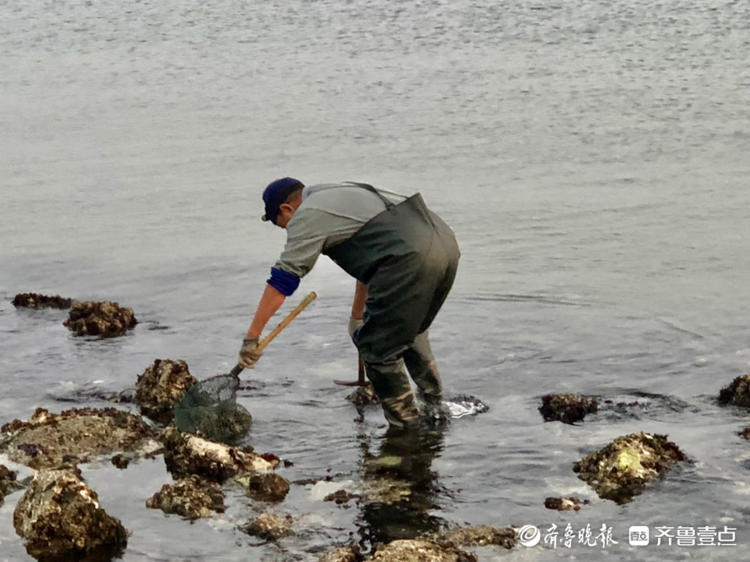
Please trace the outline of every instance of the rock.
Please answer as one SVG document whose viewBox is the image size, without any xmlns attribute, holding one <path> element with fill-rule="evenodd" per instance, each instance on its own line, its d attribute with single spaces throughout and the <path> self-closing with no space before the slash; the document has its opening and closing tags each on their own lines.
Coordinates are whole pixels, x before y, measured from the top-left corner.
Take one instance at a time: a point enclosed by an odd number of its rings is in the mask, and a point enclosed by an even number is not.
<svg viewBox="0 0 750 562">
<path fill-rule="evenodd" d="M 127 456 L 122 454 L 117 454 L 112 457 L 111 462 L 114 466 L 120 469 L 126 469 L 129 464 L 131 459 Z"/>
<path fill-rule="evenodd" d="M 252 447 L 232 447 L 228 445 L 207 440 L 193 435 L 181 433 L 173 426 L 169 426 L 163 433 L 164 450 L 164 458 L 168 470 L 176 478 L 180 478 L 195 474 L 214 481 L 221 482 L 239 474 L 254 472 L 264 473 L 273 471 L 278 464 L 278 459 L 274 462 L 265 459 L 261 456 L 254 453 Z"/>
<path fill-rule="evenodd" d="M 350 500 L 354 499 L 358 499 L 360 496 L 356 494 L 353 494 L 343 489 L 340 489 L 324 497 L 324 501 L 333 501 L 338 505 L 347 504 Z"/>
<path fill-rule="evenodd" d="M 119 520 L 109 515 L 100 507 L 97 494 L 83 483 L 79 470 L 62 469 L 58 470 L 44 470 L 37 472 L 28 489 L 16 506 L 13 517 L 14 526 L 18 535 L 26 541 L 27 553 L 40 560 L 57 558 L 80 559 L 87 555 L 107 553 L 112 556 L 100 558 L 108 560 L 119 555 L 127 542 L 127 532 Z"/>
<path fill-rule="evenodd" d="M 570 424 L 583 420 L 586 414 L 596 412 L 598 407 L 596 399 L 591 399 L 575 394 L 549 394 L 542 397 L 542 406 L 538 409 L 546 421 L 559 421 Z"/>
<path fill-rule="evenodd" d="M 719 402 L 724 405 L 732 405 L 750 408 L 750 374 L 737 377 L 726 387 L 721 390 L 719 396 Z"/>
<path fill-rule="evenodd" d="M 549 497 L 545 499 L 545 507 L 548 509 L 562 511 L 568 511 L 570 510 L 579 511 L 582 503 L 587 506 L 590 502 L 587 500 L 581 501 L 575 497 L 561 498 Z"/>
<path fill-rule="evenodd" d="M 345 398 L 358 407 L 361 407 L 373 404 L 379 404 L 379 399 L 375 393 L 372 383 L 368 383 L 364 386 L 359 386 Z"/>
<path fill-rule="evenodd" d="M 266 513 L 259 516 L 240 528 L 241 531 L 252 536 L 256 536 L 263 539 L 276 541 L 290 534 L 293 520 L 291 515 L 281 516 Z"/>
<path fill-rule="evenodd" d="M 181 360 L 176 361 L 156 359 L 138 378 L 136 384 L 136 394 L 135 399 L 140 408 L 142 414 L 160 423 L 167 424 L 171 423 L 174 417 L 174 405 L 197 380 L 190 374 L 186 362 Z"/>
<path fill-rule="evenodd" d="M 619 437 L 599 451 L 590 454 L 574 464 L 573 470 L 579 474 L 579 478 L 589 483 L 602 499 L 610 499 L 619 504 L 627 503 L 636 495 L 640 494 L 650 482 L 662 476 L 678 462 L 684 461 L 690 462 L 676 444 L 667 440 L 666 435 L 653 435 L 641 432 Z"/>
<path fill-rule="evenodd" d="M 0 452 L 4 451 L 11 460 L 35 469 L 56 467 L 62 464 L 87 462 L 98 456 L 121 451 L 133 451 L 141 447 L 153 446 L 156 432 L 139 417 L 115 408 L 94 409 L 88 408 L 66 410 L 57 415 L 39 407 L 28 422 L 14 420 L 0 427 Z"/>
<path fill-rule="evenodd" d="M 384 545 L 378 545 L 375 553 L 368 560 L 374 562 L 394 562 L 475 562 L 479 559 L 475 554 L 463 551 L 451 546 L 442 546 L 434 542 L 423 540 L 397 540 Z"/>
<path fill-rule="evenodd" d="M 0 464 L 0 505 L 2 505 L 5 496 L 23 488 L 24 486 L 17 481 L 17 473 Z"/>
<path fill-rule="evenodd" d="M 220 484 L 206 480 L 196 475 L 192 475 L 180 480 L 171 485 L 166 484 L 145 503 L 148 508 L 158 508 L 167 513 L 174 513 L 191 520 L 211 517 L 214 512 L 224 513 L 223 493 Z"/>
<path fill-rule="evenodd" d="M 750 440 L 750 426 L 748 426 L 738 433 L 738 435 L 745 439 L 746 439 Z"/>
<path fill-rule="evenodd" d="M 517 544 L 518 539 L 516 530 L 510 527 L 502 528 L 493 527 L 488 525 L 475 525 L 477 526 L 465 527 L 456 526 L 452 528 L 436 541 L 441 544 L 450 544 L 456 547 L 465 546 L 477 546 L 498 545 L 510 550 Z"/>
<path fill-rule="evenodd" d="M 117 302 L 107 301 L 99 302 L 83 301 L 74 303 L 69 313 L 69 317 L 63 324 L 71 330 L 76 336 L 97 335 L 103 338 L 121 336 L 134 327 L 138 323 L 131 308 L 120 307 Z"/>
<path fill-rule="evenodd" d="M 285 498 L 290 488 L 289 481 L 277 474 L 269 472 L 265 473 L 251 472 L 234 477 L 235 479 L 245 490 L 248 495 L 254 499 L 261 501 L 279 502 Z"/>
<path fill-rule="evenodd" d="M 319 562 L 362 562 L 363 557 L 358 546 L 356 545 L 348 545 L 346 546 L 337 548 L 324 554 L 319 558 Z"/>
<path fill-rule="evenodd" d="M 52 296 L 48 296 L 35 293 L 20 293 L 15 296 L 12 302 L 15 307 L 19 307 L 36 309 L 49 308 L 66 309 L 70 308 L 72 304 L 72 300 L 58 295 Z"/>
</svg>

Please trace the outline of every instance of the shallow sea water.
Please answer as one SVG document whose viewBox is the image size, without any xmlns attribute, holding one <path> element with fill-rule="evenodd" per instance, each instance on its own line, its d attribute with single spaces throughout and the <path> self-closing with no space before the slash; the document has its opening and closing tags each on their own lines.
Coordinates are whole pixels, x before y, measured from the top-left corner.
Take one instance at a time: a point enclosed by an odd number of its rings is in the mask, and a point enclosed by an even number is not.
<svg viewBox="0 0 750 562">
<path fill-rule="evenodd" d="M 431 447 L 413 510 L 406 512 L 407 530 L 451 523 L 598 529 L 606 523 L 618 544 L 475 549 L 483 560 L 739 560 L 750 543 L 750 448 L 735 433 L 750 423 L 749 413 L 715 404 L 719 389 L 750 369 L 748 340 L 750 177 L 750 6 L 746 2 L 603 0 L 378 3 L 352 2 L 42 1 L 0 1 L 0 151 L 2 162 L 0 219 L 0 422 L 29 417 L 37 406 L 57 411 L 76 405 L 103 406 L 94 393 L 128 388 L 155 358 L 185 359 L 198 379 L 229 370 L 268 274 L 284 242 L 283 232 L 259 221 L 261 187 L 278 176 L 293 175 L 308 183 L 353 179 L 408 193 L 419 191 L 456 231 L 463 255 L 457 283 L 430 333 L 448 395 L 477 395 L 490 411 L 456 420 Z M 121 560 L 310 560 L 334 545 L 386 536 L 402 513 L 338 506 L 320 499 L 338 487 L 357 489 L 369 458 L 386 448 L 384 421 L 376 408 L 359 417 L 333 379 L 356 378 L 356 355 L 345 329 L 353 282 L 323 257 L 283 311 L 314 289 L 320 296 L 267 350 L 239 396 L 256 420 L 247 441 L 294 463 L 279 472 L 294 483 L 286 501 L 270 509 L 298 517 L 297 534 L 270 545 L 236 531 L 236 526 L 266 508 L 228 487 L 226 514 L 192 524 L 144 507 L 145 500 L 170 480 L 161 458 L 135 463 L 123 472 L 103 461 L 82 468 L 105 508 L 133 532 Z M 628 505 L 601 500 L 571 471 L 572 463 L 616 437 L 636 430 L 667 434 L 696 462 L 677 469 Z M 133 308 L 140 323 L 127 337 L 104 341 L 75 338 L 61 325 L 65 312 L 16 310 L 9 301 L 25 290 L 95 300 L 111 299 Z M 580 392 L 645 405 L 629 412 L 605 409 L 578 426 L 544 423 L 536 408 L 546 392 Z M 736 547 L 628 546 L 630 525 L 736 528 Z M 0 506 L 0 560 L 29 560 L 11 525 L 17 493 Z M 565 495 L 592 501 L 578 513 L 547 511 L 544 497 Z"/>
</svg>

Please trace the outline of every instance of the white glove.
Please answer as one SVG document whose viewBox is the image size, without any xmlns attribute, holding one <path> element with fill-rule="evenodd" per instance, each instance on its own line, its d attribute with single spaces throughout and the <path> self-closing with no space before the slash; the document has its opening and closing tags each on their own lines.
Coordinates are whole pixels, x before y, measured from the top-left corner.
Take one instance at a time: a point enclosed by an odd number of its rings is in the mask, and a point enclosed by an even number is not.
<svg viewBox="0 0 750 562">
<path fill-rule="evenodd" d="M 361 318 L 350 318 L 348 325 L 348 332 L 350 337 L 352 341 L 356 343 L 355 334 L 361 329 L 364 324 L 364 320 Z"/>
<path fill-rule="evenodd" d="M 256 362 L 260 359 L 262 352 L 257 349 L 258 345 L 258 338 L 248 338 L 243 340 L 243 343 L 239 353 L 238 364 L 245 369 L 253 368 Z"/>
</svg>

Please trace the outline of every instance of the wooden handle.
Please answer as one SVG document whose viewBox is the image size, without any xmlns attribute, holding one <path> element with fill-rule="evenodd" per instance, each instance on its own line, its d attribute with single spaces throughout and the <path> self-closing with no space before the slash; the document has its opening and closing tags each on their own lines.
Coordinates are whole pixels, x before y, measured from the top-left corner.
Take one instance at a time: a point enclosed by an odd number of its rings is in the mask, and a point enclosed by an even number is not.
<svg viewBox="0 0 750 562">
<path fill-rule="evenodd" d="M 317 297 L 317 294 L 313 291 L 308 294 L 272 331 L 258 344 L 257 350 L 262 351 L 293 319 Z"/>
<path fill-rule="evenodd" d="M 295 317 L 317 297 L 317 294 L 313 291 L 308 294 L 302 302 L 285 317 L 273 331 L 268 334 L 257 346 L 258 351 L 262 351 Z M 238 364 L 230 371 L 229 375 L 238 379 L 239 374 L 243 371 L 243 367 Z"/>
</svg>

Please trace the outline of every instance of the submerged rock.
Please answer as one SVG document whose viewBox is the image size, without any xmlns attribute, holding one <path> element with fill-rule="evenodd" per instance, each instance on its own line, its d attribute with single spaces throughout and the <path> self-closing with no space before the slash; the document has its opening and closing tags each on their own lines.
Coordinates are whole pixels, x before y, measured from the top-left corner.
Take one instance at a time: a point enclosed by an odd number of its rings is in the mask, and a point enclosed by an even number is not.
<svg viewBox="0 0 750 562">
<path fill-rule="evenodd" d="M 240 528 L 241 531 L 252 536 L 256 536 L 263 539 L 275 541 L 290 534 L 293 521 L 292 515 L 281 516 L 265 513 L 252 520 Z"/>
<path fill-rule="evenodd" d="M 211 517 L 214 512 L 222 513 L 224 511 L 223 494 L 220 484 L 206 480 L 196 475 L 192 475 L 180 480 L 171 485 L 166 484 L 145 503 L 148 508 L 158 508 L 168 514 L 172 513 L 180 515 L 191 520 Z"/>
<path fill-rule="evenodd" d="M 375 393 L 372 383 L 368 383 L 364 386 L 359 386 L 345 398 L 356 406 L 361 407 L 373 404 L 379 404 L 379 399 Z"/>
<path fill-rule="evenodd" d="M 322 499 L 327 502 L 332 501 L 338 505 L 345 505 L 351 500 L 355 500 L 361 497 L 357 494 L 351 493 L 344 489 L 340 489 L 327 495 Z"/>
<path fill-rule="evenodd" d="M 479 560 L 475 554 L 463 551 L 448 545 L 442 545 L 426 540 L 397 540 L 384 545 L 378 545 L 374 554 L 366 560 L 374 562 L 390 562 L 394 561 L 409 562 L 470 562 Z"/>
<path fill-rule="evenodd" d="M 737 377 L 726 387 L 721 390 L 719 396 L 719 403 L 726 404 L 750 408 L 750 374 Z"/>
<path fill-rule="evenodd" d="M 37 309 L 49 308 L 66 309 L 70 308 L 72 304 L 72 299 L 62 297 L 58 295 L 50 296 L 34 293 L 20 293 L 15 296 L 12 302 L 15 307 L 19 307 Z"/>
<path fill-rule="evenodd" d="M 5 496 L 21 489 L 24 487 L 21 483 L 17 481 L 17 473 L 0 464 L 0 505 L 3 504 Z"/>
<path fill-rule="evenodd" d="M 574 497 L 562 498 L 549 497 L 545 499 L 545 507 L 548 509 L 562 511 L 568 511 L 570 510 L 579 511 L 582 504 L 586 505 L 590 503 L 587 499 L 582 502 L 577 498 Z"/>
<path fill-rule="evenodd" d="M 74 303 L 68 318 L 63 324 L 71 330 L 76 336 L 97 335 L 104 338 L 120 336 L 136 326 L 137 322 L 132 309 L 119 306 L 117 302 L 107 301 L 100 302 L 82 301 Z"/>
<path fill-rule="evenodd" d="M 35 469 L 55 467 L 64 464 L 87 462 L 100 455 L 123 451 L 133 451 L 153 444 L 157 433 L 139 417 L 115 408 L 92 409 L 88 408 L 67 410 L 55 415 L 39 407 L 29 421 L 14 420 L 0 427 L 0 452 L 5 452 L 11 460 Z"/>
<path fill-rule="evenodd" d="M 256 472 L 261 473 L 271 472 L 279 464 L 278 460 L 267 460 L 261 456 L 254 453 L 252 447 L 232 447 L 228 445 L 207 440 L 193 435 L 181 433 L 174 427 L 170 426 L 163 432 L 164 452 L 164 458 L 168 470 L 176 478 L 180 478 L 195 474 L 217 482 L 222 482 L 239 474 Z"/>
<path fill-rule="evenodd" d="M 319 562 L 362 562 L 363 557 L 359 548 L 357 545 L 347 545 L 328 552 L 324 554 L 319 558 Z"/>
<path fill-rule="evenodd" d="M 628 503 L 635 495 L 639 495 L 650 482 L 662 476 L 678 462 L 689 461 L 675 443 L 668 441 L 666 435 L 653 435 L 641 432 L 619 437 L 602 449 L 588 455 L 574 464 L 573 470 L 579 474 L 579 478 L 589 483 L 601 498 L 610 499 L 619 504 Z"/>
<path fill-rule="evenodd" d="M 14 526 L 18 535 L 26 541 L 27 552 L 33 557 L 43 560 L 57 558 L 80 559 L 87 555 L 99 554 L 107 560 L 118 555 L 127 544 L 127 532 L 119 520 L 109 515 L 100 507 L 97 494 L 83 483 L 79 470 L 64 469 L 60 470 L 44 470 L 36 473 L 28 489 L 16 506 L 13 517 Z M 112 554 L 105 557 L 103 553 Z"/>
<path fill-rule="evenodd" d="M 538 409 L 546 421 L 559 421 L 570 424 L 583 420 L 588 413 L 596 413 L 598 406 L 597 400 L 592 398 L 586 398 L 577 394 L 547 394 L 542 397 L 542 406 Z"/>
<path fill-rule="evenodd" d="M 436 541 L 442 544 L 446 544 L 453 545 L 457 547 L 464 546 L 480 546 L 497 545 L 509 549 L 513 548 L 517 543 L 518 539 L 516 530 L 510 527 L 502 528 L 494 527 L 487 525 L 475 525 L 477 526 L 463 527 L 457 526 L 452 528 L 443 535 Z"/>
<path fill-rule="evenodd" d="M 174 417 L 174 405 L 197 380 L 190 374 L 186 362 L 181 360 L 176 361 L 156 359 L 137 379 L 135 399 L 140 408 L 142 414 L 160 423 L 166 424 L 171 423 Z"/>
</svg>

